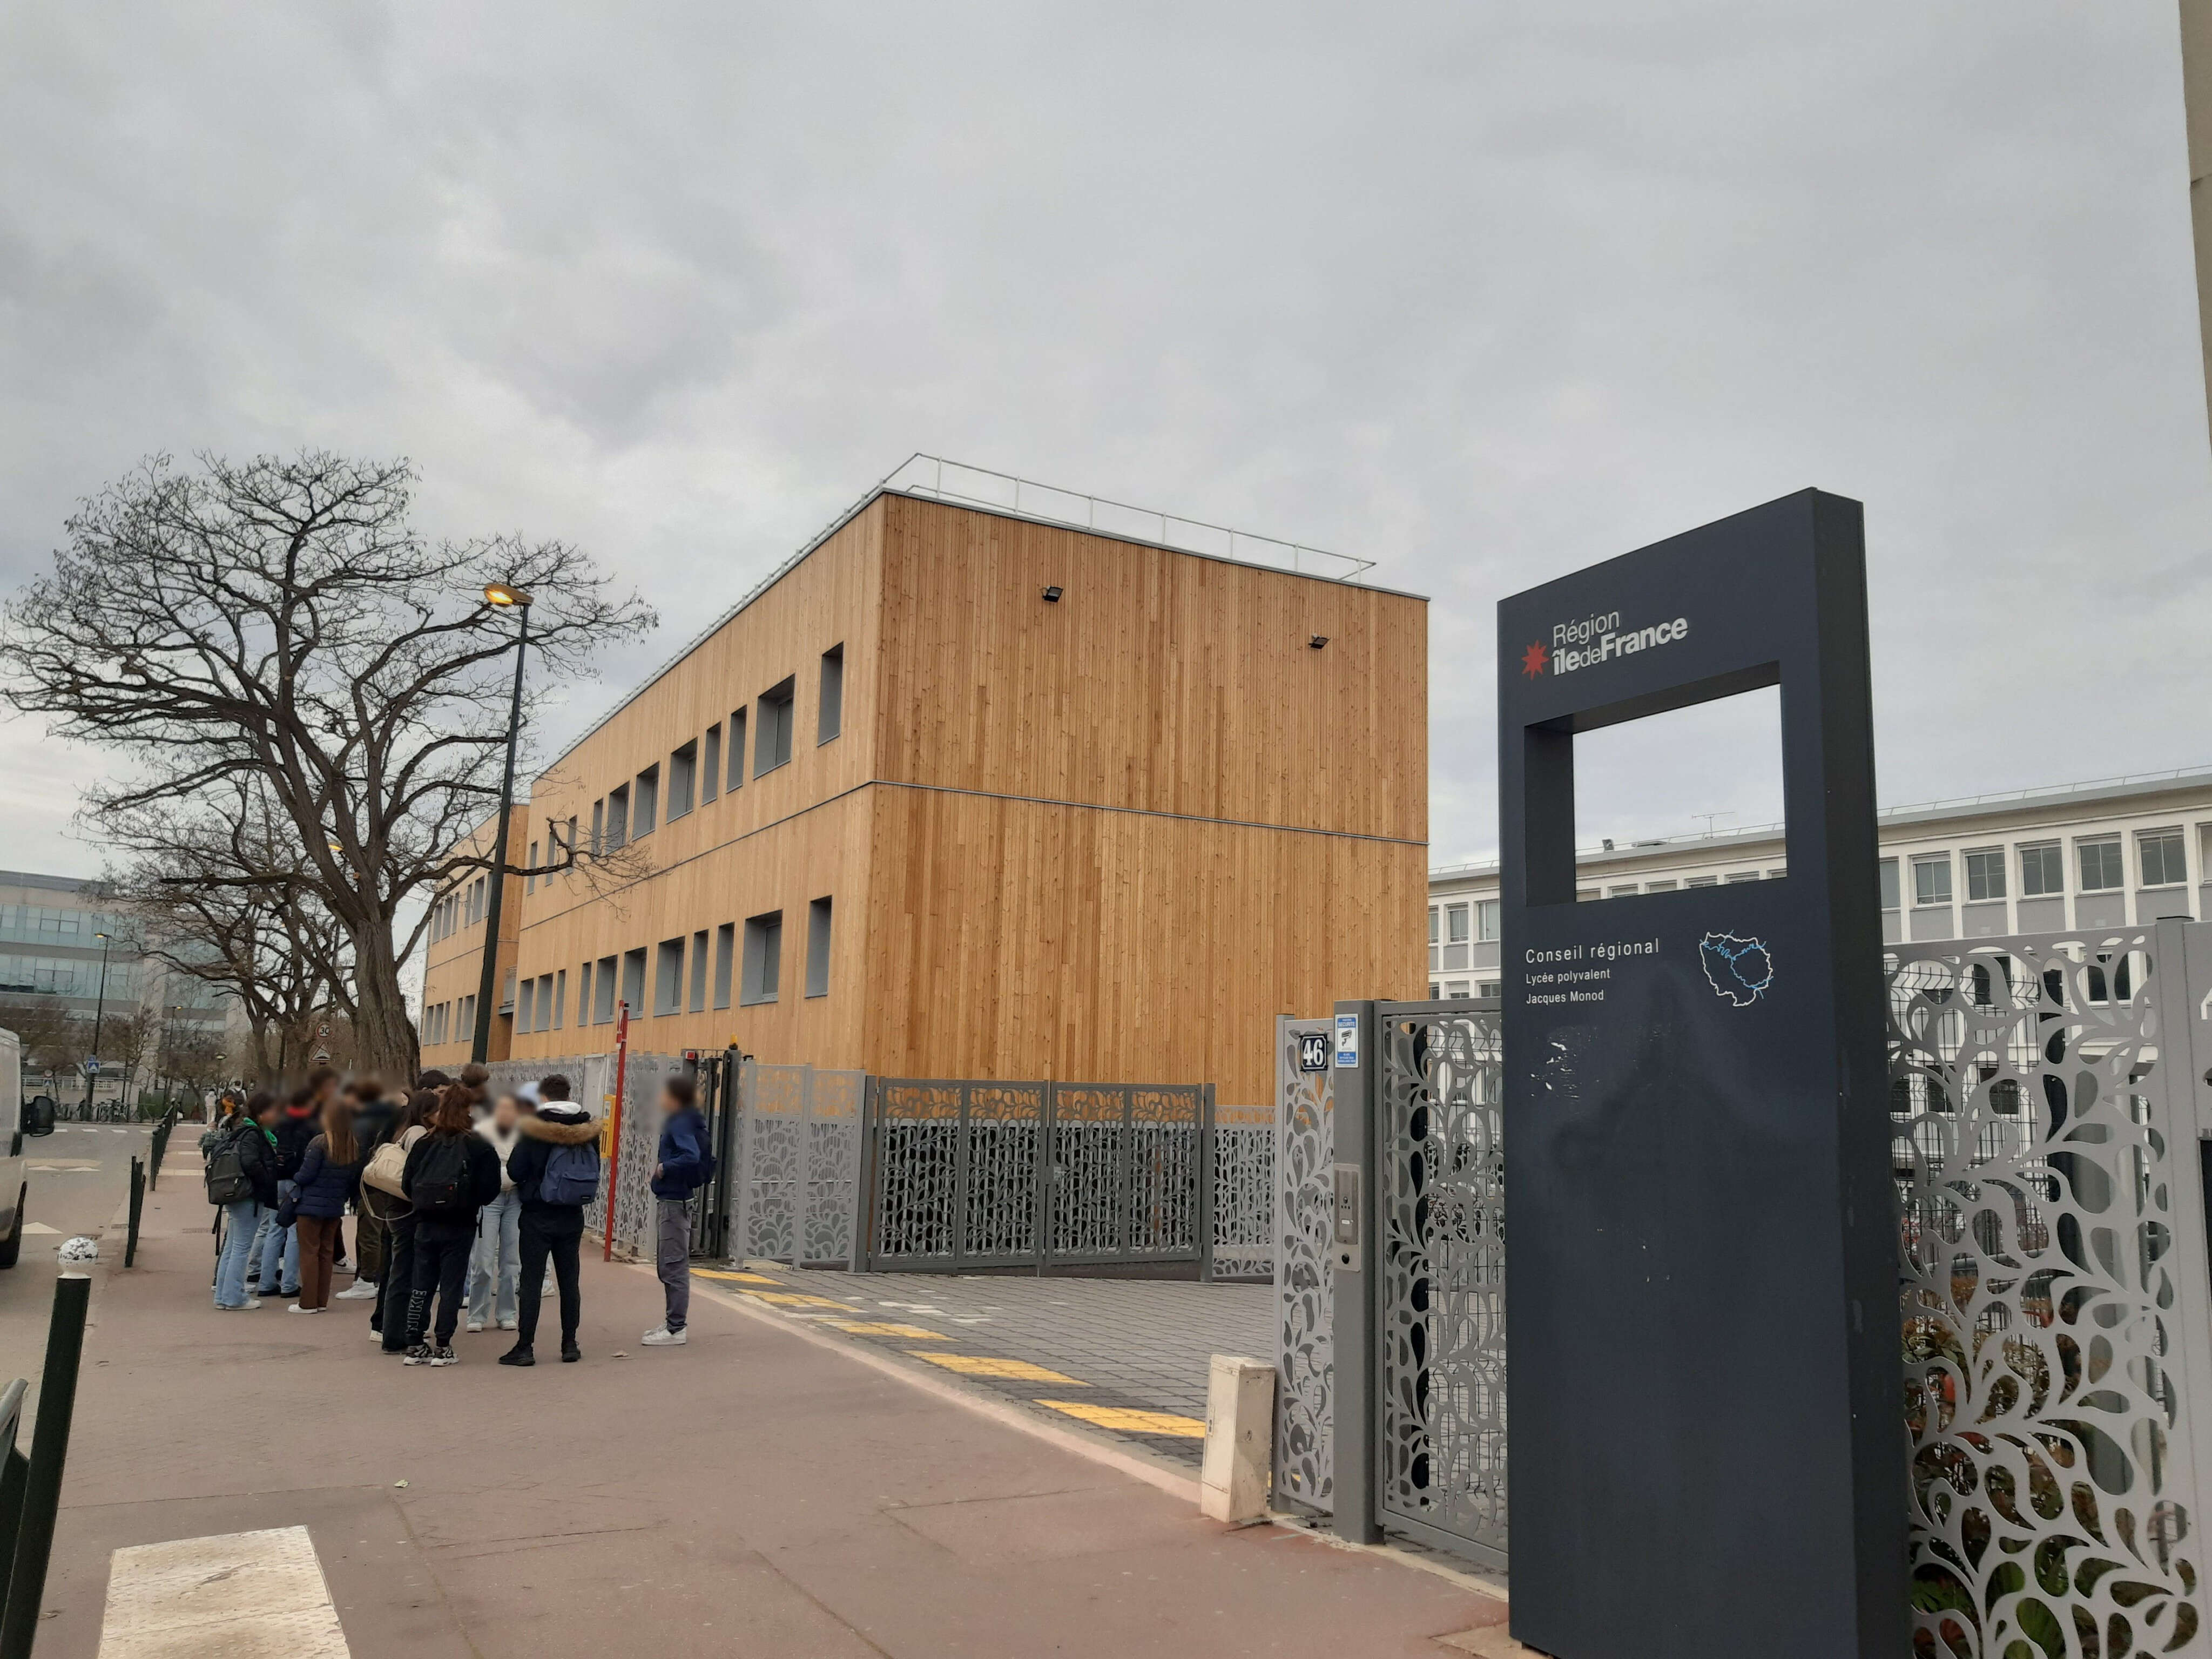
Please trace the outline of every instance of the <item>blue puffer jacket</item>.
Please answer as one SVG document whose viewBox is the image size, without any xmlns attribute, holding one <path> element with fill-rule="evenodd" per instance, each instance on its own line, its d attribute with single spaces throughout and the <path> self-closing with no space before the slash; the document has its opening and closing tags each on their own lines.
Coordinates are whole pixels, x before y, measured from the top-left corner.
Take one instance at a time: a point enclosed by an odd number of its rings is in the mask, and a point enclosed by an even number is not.
<svg viewBox="0 0 2212 1659">
<path fill-rule="evenodd" d="M 318 1133 L 307 1146 L 294 1179 L 296 1188 L 296 1212 L 324 1218 L 340 1217 L 353 1194 L 362 1163 L 341 1164 L 329 1159 L 327 1138 Z"/>
<path fill-rule="evenodd" d="M 685 1200 L 712 1176 L 715 1160 L 708 1147 L 706 1121 L 696 1107 L 686 1106 L 668 1115 L 664 1122 L 655 1158 L 660 1171 L 650 1186 L 655 1198 Z"/>
</svg>

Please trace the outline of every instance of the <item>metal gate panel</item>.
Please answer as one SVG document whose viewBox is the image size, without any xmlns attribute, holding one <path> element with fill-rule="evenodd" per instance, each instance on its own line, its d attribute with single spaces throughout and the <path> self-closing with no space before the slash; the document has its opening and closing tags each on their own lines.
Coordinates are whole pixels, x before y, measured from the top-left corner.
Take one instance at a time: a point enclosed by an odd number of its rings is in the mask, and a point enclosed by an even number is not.
<svg viewBox="0 0 2212 1659">
<path fill-rule="evenodd" d="M 854 1259 L 866 1084 L 865 1073 L 809 1067 L 805 1092 L 805 1162 L 802 1175 L 803 1208 L 798 1231 L 805 1265 L 851 1267 Z"/>
<path fill-rule="evenodd" d="M 1322 1513 L 1331 1510 L 1334 1492 L 1334 1275 L 1331 1255 L 1332 1171 L 1335 1158 L 1333 1114 L 1334 1071 L 1304 1072 L 1300 1066 L 1300 1037 L 1330 1036 L 1331 1021 L 1285 1017 L 1277 1019 L 1277 1143 L 1273 1164 L 1273 1279 L 1278 1340 L 1278 1401 L 1274 1427 L 1274 1501 Z"/>
<path fill-rule="evenodd" d="M 744 1087 L 748 1118 L 741 1146 L 741 1194 L 743 1254 L 762 1260 L 793 1261 L 798 1245 L 805 1144 L 805 1067 L 749 1063 L 745 1065 Z"/>
<path fill-rule="evenodd" d="M 962 1189 L 957 1212 L 963 1223 L 957 1249 L 958 1266 L 1029 1265 L 1036 1261 L 1039 1249 L 1038 1218 L 1045 1142 L 1047 1085 L 1041 1084 L 963 1085 L 960 1127 Z"/>
<path fill-rule="evenodd" d="M 2195 991 L 2184 971 L 2185 932 L 2205 953 L 2212 930 L 2172 921 L 2100 937 L 2051 935 L 1893 946 L 1889 1003 L 1893 1149 L 1900 1204 L 1900 1291 L 1911 1455 L 1911 1544 L 1916 1639 L 1925 1654 L 2065 1657 L 2203 1652 L 2198 1446 L 2204 1431 L 2207 1272 L 2195 1102 L 2203 1051 L 2192 1054 Z"/>
<path fill-rule="evenodd" d="M 1051 1151 L 1051 1182 L 1046 1250 L 1048 1259 L 1072 1264 L 1111 1261 L 1126 1253 L 1129 1218 L 1130 1130 L 1127 1091 L 1113 1086 L 1061 1086 L 1054 1089 L 1048 1119 Z"/>
<path fill-rule="evenodd" d="M 1497 1000 L 1377 1005 L 1379 1181 L 1378 1504 L 1384 1523 L 1479 1561 L 1504 1567 L 1508 1550 L 1504 1211 L 1500 1021 Z"/>
<path fill-rule="evenodd" d="M 1276 1107 L 1215 1104 L 1212 1153 L 1212 1275 L 1215 1280 L 1270 1281 L 1273 1273 L 1274 1176 L 1277 1114 Z"/>
</svg>

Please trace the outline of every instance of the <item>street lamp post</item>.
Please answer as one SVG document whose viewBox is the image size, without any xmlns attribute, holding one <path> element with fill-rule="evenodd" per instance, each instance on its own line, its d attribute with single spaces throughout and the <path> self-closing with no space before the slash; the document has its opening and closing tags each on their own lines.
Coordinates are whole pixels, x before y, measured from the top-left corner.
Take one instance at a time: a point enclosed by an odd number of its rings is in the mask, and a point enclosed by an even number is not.
<svg viewBox="0 0 2212 1659">
<path fill-rule="evenodd" d="M 85 1103 L 88 1118 L 93 1109 L 97 1066 L 104 1014 L 105 988 L 112 938 L 108 933 L 102 931 L 94 934 L 102 943 L 102 956 L 90 1058 L 91 1065 L 88 1069 Z"/>
<path fill-rule="evenodd" d="M 487 1060 L 496 991 L 497 957 L 508 845 L 508 830 L 515 775 L 531 594 L 505 583 L 485 587 L 485 598 L 492 606 L 517 609 L 519 620 L 515 666 L 503 777 L 491 865 L 483 951 L 471 1042 L 471 1060 L 480 1064 Z"/>
</svg>

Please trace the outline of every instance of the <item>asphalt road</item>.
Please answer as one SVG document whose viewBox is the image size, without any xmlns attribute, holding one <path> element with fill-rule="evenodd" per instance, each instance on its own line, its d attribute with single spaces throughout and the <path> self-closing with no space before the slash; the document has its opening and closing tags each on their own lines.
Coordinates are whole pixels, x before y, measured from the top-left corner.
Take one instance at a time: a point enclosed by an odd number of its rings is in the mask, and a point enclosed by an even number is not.
<svg viewBox="0 0 2212 1659">
<path fill-rule="evenodd" d="M 151 1126 L 117 1126 L 64 1123 L 52 1135 L 26 1141 L 27 1228 L 16 1267 L 0 1272 L 0 1383 L 20 1375 L 30 1378 L 35 1388 L 43 1358 L 59 1245 L 70 1236 L 97 1233 L 127 1198 L 130 1159 L 147 1154 Z M 191 1147 L 198 1126 L 182 1125 L 174 1132 L 166 1167 L 172 1179 L 187 1182 L 197 1176 L 197 1159 Z"/>
</svg>

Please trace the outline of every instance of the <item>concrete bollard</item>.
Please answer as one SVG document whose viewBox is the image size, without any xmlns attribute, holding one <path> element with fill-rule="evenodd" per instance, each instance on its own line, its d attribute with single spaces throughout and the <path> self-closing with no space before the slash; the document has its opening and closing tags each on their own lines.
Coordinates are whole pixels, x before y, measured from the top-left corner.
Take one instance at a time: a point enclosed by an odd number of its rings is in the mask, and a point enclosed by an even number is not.
<svg viewBox="0 0 2212 1659">
<path fill-rule="evenodd" d="M 1215 1354 L 1210 1364 L 1206 1427 L 1201 1468 L 1201 1511 L 1208 1519 L 1233 1523 L 1257 1521 L 1267 1513 L 1269 1495 L 1276 1371 L 1272 1364 L 1246 1358 Z"/>
</svg>

